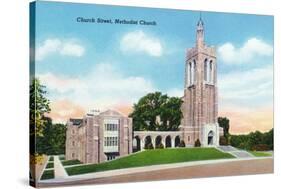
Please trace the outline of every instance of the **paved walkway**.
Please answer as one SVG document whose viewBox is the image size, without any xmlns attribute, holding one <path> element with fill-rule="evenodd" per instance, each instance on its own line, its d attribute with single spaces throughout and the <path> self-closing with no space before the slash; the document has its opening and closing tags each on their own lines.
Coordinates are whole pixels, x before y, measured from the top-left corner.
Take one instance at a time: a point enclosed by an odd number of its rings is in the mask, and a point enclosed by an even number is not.
<svg viewBox="0 0 281 189">
<path fill-rule="evenodd" d="M 68 175 L 64 168 L 59 159 L 59 156 L 54 156 L 54 169 L 55 179 L 63 179 L 68 177 Z"/>
<path fill-rule="evenodd" d="M 254 157 L 251 153 L 247 152 L 248 151 L 238 149 L 232 146 L 220 146 L 216 148 L 218 149 L 218 150 L 229 153 L 236 157 L 237 158 L 247 158 Z"/>
<path fill-rule="evenodd" d="M 207 160 L 197 161 L 187 162 L 168 164 L 156 165 L 140 167 L 111 170 L 107 171 L 90 173 L 78 175 L 70 176 L 62 178 L 57 178 L 50 180 L 44 180 L 39 182 L 42 183 L 60 183 L 74 181 L 79 181 L 87 179 L 95 179 L 109 177 L 124 175 L 131 174 L 141 173 L 145 172 L 158 171 L 169 169 L 174 169 L 185 167 L 195 166 L 206 165 L 213 165 L 222 163 L 233 162 L 238 162 L 246 160 L 250 160 L 265 159 L 264 157 L 258 157 L 260 158 L 254 157 L 255 158 L 251 157 L 252 158 L 242 158 L 244 159 L 236 158 L 227 159 L 213 160 Z"/>
<path fill-rule="evenodd" d="M 177 179 L 196 178 L 200 177 L 221 176 L 227 176 L 236 175 L 273 173 L 273 157 L 267 157 L 265 158 L 257 158 L 231 159 L 224 161 L 213 160 L 213 162 L 209 161 L 205 161 L 206 165 L 202 162 L 196 162 L 199 164 L 189 165 L 188 167 L 188 163 L 184 163 L 180 165 L 176 165 L 173 167 L 168 167 L 163 164 L 162 169 L 154 170 L 150 168 L 152 167 L 147 167 L 143 170 L 138 172 L 128 171 L 126 169 L 120 170 L 124 174 L 108 174 L 108 175 L 100 173 L 96 173 L 95 172 L 96 176 L 92 175 L 91 178 L 89 175 L 79 179 L 75 176 L 71 176 L 66 179 L 44 181 L 39 183 L 39 187 L 44 187 L 65 186 L 85 184 L 98 184 L 127 182 L 146 181 L 158 180 Z"/>
</svg>

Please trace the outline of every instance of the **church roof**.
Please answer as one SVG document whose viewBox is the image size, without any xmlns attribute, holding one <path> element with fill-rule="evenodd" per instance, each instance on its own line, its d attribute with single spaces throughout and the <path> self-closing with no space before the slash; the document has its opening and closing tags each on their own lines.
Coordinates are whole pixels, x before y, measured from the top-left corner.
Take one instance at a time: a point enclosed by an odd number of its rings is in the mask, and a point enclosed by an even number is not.
<svg viewBox="0 0 281 189">
<path fill-rule="evenodd" d="M 99 114 L 99 115 L 110 116 L 120 116 L 124 117 L 124 115 L 117 111 L 115 110 L 109 109 L 105 111 Z"/>
</svg>

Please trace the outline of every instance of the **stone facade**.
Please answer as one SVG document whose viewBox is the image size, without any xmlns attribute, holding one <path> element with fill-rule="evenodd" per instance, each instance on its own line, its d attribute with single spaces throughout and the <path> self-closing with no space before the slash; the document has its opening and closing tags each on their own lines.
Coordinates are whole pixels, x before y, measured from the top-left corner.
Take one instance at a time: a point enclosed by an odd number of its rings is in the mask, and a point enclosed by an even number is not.
<svg viewBox="0 0 281 189">
<path fill-rule="evenodd" d="M 219 127 L 217 122 L 218 112 L 218 105 L 216 51 L 214 47 L 207 46 L 204 41 L 204 25 L 201 17 L 197 25 L 196 38 L 196 44 L 194 48 L 187 49 L 185 67 L 185 80 L 183 102 L 181 109 L 183 114 L 179 131 L 137 131 L 133 132 L 132 127 L 132 119 L 124 116 L 116 111 L 110 110 L 101 113 L 95 112 L 86 115 L 81 119 L 70 119 L 67 124 L 66 155 L 66 160 L 77 159 L 84 163 L 99 163 L 129 154 L 136 151 L 143 150 L 146 144 L 150 144 L 154 147 L 161 145 L 165 148 L 170 147 L 178 147 L 182 140 L 188 148 L 194 145 L 195 141 L 199 139 L 202 146 L 215 146 L 219 145 L 219 137 L 223 134 L 223 130 Z M 156 121 L 160 123 L 162 119 L 158 116 Z"/>
<path fill-rule="evenodd" d="M 127 117 L 116 111 L 110 110 L 101 113 L 97 112 L 93 112 L 86 115 L 81 119 L 70 119 L 67 124 L 66 151 L 66 159 L 69 160 L 73 159 L 77 159 L 84 163 L 99 163 L 132 153 L 132 119 Z"/>
</svg>

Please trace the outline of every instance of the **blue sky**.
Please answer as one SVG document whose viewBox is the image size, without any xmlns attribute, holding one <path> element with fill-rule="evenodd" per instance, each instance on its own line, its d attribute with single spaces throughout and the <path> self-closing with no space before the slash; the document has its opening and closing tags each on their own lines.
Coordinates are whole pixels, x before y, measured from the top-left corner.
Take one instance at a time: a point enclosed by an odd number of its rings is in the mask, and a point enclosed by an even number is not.
<svg viewBox="0 0 281 189">
<path fill-rule="evenodd" d="M 157 90 L 173 95 L 179 96 L 183 94 L 185 53 L 186 49 L 194 46 L 196 25 L 200 15 L 198 11 L 158 9 L 82 4 L 39 2 L 37 6 L 36 33 L 36 72 L 47 87 L 51 99 L 54 104 L 60 101 L 71 103 L 81 107 L 81 109 L 117 107 L 126 104 L 130 106 L 142 95 Z M 220 110 L 223 114 L 231 109 L 235 110 L 240 107 L 240 111 L 249 113 L 258 107 L 263 110 L 267 108 L 272 109 L 273 65 L 273 17 L 253 15 L 206 12 L 202 12 L 202 17 L 205 24 L 205 44 L 217 46 L 217 56 Z M 128 25 L 87 23 L 76 23 L 76 17 L 93 18 L 157 21 L 157 26 Z M 57 110 L 55 104 L 53 110 Z"/>
</svg>

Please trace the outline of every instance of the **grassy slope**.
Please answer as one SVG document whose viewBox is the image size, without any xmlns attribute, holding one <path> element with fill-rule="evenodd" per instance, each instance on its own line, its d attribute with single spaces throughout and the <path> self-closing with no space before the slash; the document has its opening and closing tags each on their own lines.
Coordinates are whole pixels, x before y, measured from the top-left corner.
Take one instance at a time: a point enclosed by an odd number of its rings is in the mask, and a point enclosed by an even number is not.
<svg viewBox="0 0 281 189">
<path fill-rule="evenodd" d="M 256 157 L 261 157 L 272 156 L 272 154 L 268 152 L 254 151 L 249 151 L 250 153 Z"/>
<path fill-rule="evenodd" d="M 82 163 L 78 160 L 64 160 L 66 161 L 61 161 L 61 162 L 63 166 L 72 165 L 80 164 Z"/>
<path fill-rule="evenodd" d="M 43 173 L 42 178 L 41 176 L 41 180 L 51 179 L 54 178 L 54 170 L 45 170 Z"/>
<path fill-rule="evenodd" d="M 46 167 L 47 168 L 54 168 L 54 163 L 52 162 L 48 162 L 48 163 Z"/>
<path fill-rule="evenodd" d="M 70 175 L 82 174 L 86 173 L 102 171 L 109 170 L 125 168 L 134 167 L 147 166 L 152 165 L 172 163 L 183 162 L 203 160 L 221 159 L 228 158 L 233 158 L 233 156 L 228 153 L 224 153 L 214 148 L 179 148 L 175 149 L 167 149 L 149 150 L 118 159 L 108 162 L 101 163 L 99 164 L 83 165 L 75 167 L 66 168 L 67 173 Z"/>
</svg>

